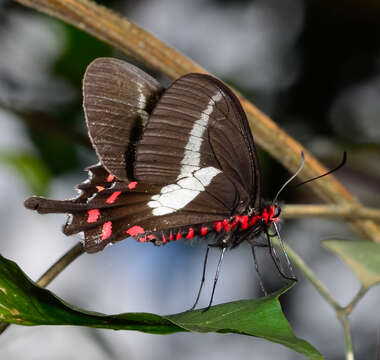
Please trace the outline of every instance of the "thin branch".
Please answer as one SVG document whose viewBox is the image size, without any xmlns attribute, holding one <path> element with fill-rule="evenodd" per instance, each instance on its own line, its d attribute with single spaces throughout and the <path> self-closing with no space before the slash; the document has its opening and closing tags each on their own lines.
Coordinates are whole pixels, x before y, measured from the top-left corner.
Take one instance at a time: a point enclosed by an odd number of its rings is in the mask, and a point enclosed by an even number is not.
<svg viewBox="0 0 380 360">
<path fill-rule="evenodd" d="M 192 72 L 205 73 L 204 69 L 158 39 L 151 34 L 124 18 L 122 18 L 110 10 L 89 0 L 14 0 L 20 3 L 59 18 L 77 27 L 110 44 L 153 69 L 157 70 L 173 78 Z M 276 125 L 269 117 L 264 114 L 251 103 L 237 93 L 242 104 L 247 114 L 250 124 L 254 131 L 256 141 L 260 145 L 293 173 L 298 166 L 300 159 L 301 150 L 305 150 L 306 164 L 300 178 L 305 179 L 317 176 L 328 171 L 311 154 L 306 151 L 301 144 L 292 138 Z M 331 203 L 361 207 L 361 205 L 334 176 L 328 176 L 310 184 L 314 191 L 325 200 Z M 380 242 L 380 229 L 373 221 L 356 219 L 349 221 L 359 235 L 376 242 Z"/>
<path fill-rule="evenodd" d="M 285 242 L 284 246 L 289 258 L 312 284 L 321 295 L 337 312 L 342 310 L 342 308 L 331 295 L 328 290 L 322 282 L 318 279 L 314 273 L 306 264 L 298 254 L 293 250 Z M 279 242 L 278 238 L 275 237 L 271 239 L 275 245 L 279 247 L 281 246 Z"/>
<path fill-rule="evenodd" d="M 349 304 L 343 309 L 346 315 L 348 316 L 352 311 L 357 304 L 359 302 L 369 289 L 369 287 L 366 287 L 362 286 L 359 290 L 358 292 Z"/>
<path fill-rule="evenodd" d="M 369 208 L 363 207 L 344 205 L 295 205 L 291 204 L 283 207 L 282 215 L 287 218 L 319 217 L 327 218 L 332 219 L 332 218 L 339 219 L 349 219 L 347 220 L 358 219 L 362 220 L 365 219 L 380 222 L 380 209 Z"/>
<path fill-rule="evenodd" d="M 84 253 L 83 247 L 82 243 L 78 243 L 68 251 L 49 268 L 37 281 L 36 284 L 41 287 L 45 287 L 51 283 L 66 267 Z M 11 323 L 0 322 L 0 334 L 2 334 L 8 327 Z"/>
<path fill-rule="evenodd" d="M 323 298 L 333 307 L 336 313 L 337 317 L 341 323 L 343 327 L 345 340 L 345 348 L 346 360 L 354 360 L 353 345 L 350 330 L 350 324 L 348 318 L 348 307 L 350 306 L 354 307 L 359 298 L 360 298 L 364 295 L 363 291 L 359 297 L 359 293 L 355 298 L 358 298 L 357 301 L 353 301 L 345 308 L 341 307 L 338 303 L 332 296 L 328 290 L 325 286 L 316 276 L 313 272 L 305 263 L 300 256 L 293 251 L 287 244 L 284 244 L 285 249 L 290 259 L 304 275 L 312 284 Z M 281 246 L 280 245 L 278 238 L 272 238 L 273 243 L 277 246 Z"/>
</svg>

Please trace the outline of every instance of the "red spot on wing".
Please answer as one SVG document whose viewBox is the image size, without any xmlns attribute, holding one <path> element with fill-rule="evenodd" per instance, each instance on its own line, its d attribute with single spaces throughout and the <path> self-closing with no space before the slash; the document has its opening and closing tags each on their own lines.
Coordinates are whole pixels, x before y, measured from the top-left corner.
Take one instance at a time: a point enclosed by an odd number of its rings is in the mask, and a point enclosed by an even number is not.
<svg viewBox="0 0 380 360">
<path fill-rule="evenodd" d="M 194 230 L 193 228 L 189 228 L 188 235 L 187 233 L 186 239 L 192 239 L 194 236 Z"/>
<path fill-rule="evenodd" d="M 107 239 L 111 236 L 112 232 L 112 223 L 113 222 L 109 221 L 105 223 L 104 222 L 102 229 L 102 235 L 101 240 L 105 240 Z"/>
<path fill-rule="evenodd" d="M 115 176 L 111 174 L 109 174 L 107 178 L 107 182 L 112 182 L 114 180 Z"/>
<path fill-rule="evenodd" d="M 118 197 L 121 193 L 121 191 L 117 191 L 113 193 L 107 198 L 106 202 L 107 204 L 111 204 L 115 202 Z"/>
<path fill-rule="evenodd" d="M 170 241 L 174 240 L 173 239 L 173 236 L 172 231 L 170 231 L 169 240 Z"/>
<path fill-rule="evenodd" d="M 162 234 L 162 243 L 166 243 L 167 241 L 167 240 L 164 234 Z"/>
<path fill-rule="evenodd" d="M 98 219 L 100 215 L 100 210 L 98 209 L 88 210 L 88 217 L 87 222 L 89 223 L 93 223 L 97 222 Z"/>
<path fill-rule="evenodd" d="M 182 236 L 180 232 L 178 232 L 176 236 L 176 240 L 180 240 Z"/>
<path fill-rule="evenodd" d="M 142 234 L 146 231 L 140 226 L 136 225 L 132 227 L 127 230 L 126 229 L 126 233 L 130 235 L 130 236 L 134 236 L 140 234 Z"/>
<path fill-rule="evenodd" d="M 137 186 L 138 182 L 132 182 L 128 184 L 128 188 L 131 189 L 133 189 Z"/>
<path fill-rule="evenodd" d="M 155 235 L 151 234 L 147 235 L 147 237 L 148 240 L 152 240 L 156 239 Z"/>
<path fill-rule="evenodd" d="M 207 235 L 208 229 L 207 227 L 202 227 L 201 230 L 201 235 L 203 236 Z"/>
<path fill-rule="evenodd" d="M 104 190 L 106 189 L 102 186 L 96 186 L 96 187 L 99 193 L 100 192 Z"/>
</svg>

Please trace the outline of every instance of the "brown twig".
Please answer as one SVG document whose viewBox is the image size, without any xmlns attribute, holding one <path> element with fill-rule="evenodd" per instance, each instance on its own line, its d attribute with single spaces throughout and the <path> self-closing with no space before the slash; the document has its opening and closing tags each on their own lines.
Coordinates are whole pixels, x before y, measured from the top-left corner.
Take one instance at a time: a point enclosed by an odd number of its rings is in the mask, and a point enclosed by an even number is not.
<svg viewBox="0 0 380 360">
<path fill-rule="evenodd" d="M 380 210 L 376 209 L 363 207 L 344 205 L 295 205 L 291 204 L 283 207 L 282 215 L 287 218 L 317 217 L 329 218 L 330 219 L 334 218 L 338 219 L 359 220 L 359 219 L 363 220 L 368 219 L 372 220 L 376 222 L 380 222 Z"/>
<path fill-rule="evenodd" d="M 39 278 L 36 283 L 41 287 L 45 287 L 49 285 L 68 265 L 84 253 L 83 247 L 82 243 L 78 243 L 68 251 L 59 259 Z M 11 323 L 0 322 L 0 334 L 2 334 L 8 327 Z"/>
<path fill-rule="evenodd" d="M 176 78 L 187 73 L 193 72 L 206 73 L 205 69 L 190 60 L 180 53 L 159 40 L 151 34 L 132 23 L 125 18 L 122 18 L 110 10 L 89 0 L 14 0 L 20 3 L 59 18 L 77 27 L 110 44 L 146 65 L 167 75 L 172 78 Z M 251 103 L 238 94 L 241 102 L 246 112 L 257 142 L 260 145 L 288 169 L 292 172 L 299 166 L 301 149 L 305 151 L 307 161 L 301 177 L 303 179 L 317 176 L 327 171 L 314 157 L 303 148 L 301 144 L 289 136 L 272 121 L 269 117 L 264 114 Z M 326 201 L 335 204 L 347 205 L 361 207 L 361 205 L 334 176 L 329 176 L 315 182 L 311 185 L 313 190 Z M 349 221 L 359 235 L 376 242 L 380 242 L 380 228 L 371 220 L 360 220 L 356 219 Z"/>
</svg>

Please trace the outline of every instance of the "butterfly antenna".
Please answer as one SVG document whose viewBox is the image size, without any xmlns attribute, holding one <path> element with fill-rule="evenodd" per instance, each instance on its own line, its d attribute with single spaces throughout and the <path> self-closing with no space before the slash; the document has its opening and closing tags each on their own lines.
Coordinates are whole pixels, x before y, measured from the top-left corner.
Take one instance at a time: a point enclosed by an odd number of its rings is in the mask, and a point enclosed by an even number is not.
<svg viewBox="0 0 380 360">
<path fill-rule="evenodd" d="M 345 164 L 347 160 L 347 153 L 345 150 L 343 153 L 343 158 L 340 164 L 334 168 L 323 174 L 305 181 L 295 185 L 295 187 L 306 184 L 307 183 L 318 179 L 328 175 L 336 171 L 345 165 Z"/>
<path fill-rule="evenodd" d="M 282 186 L 276 195 L 273 201 L 274 204 L 277 200 L 280 194 L 289 183 L 301 172 L 304 166 L 305 162 L 305 156 L 303 150 L 301 153 L 301 159 L 302 157 L 301 163 L 298 169 L 295 174 L 290 177 Z"/>
</svg>

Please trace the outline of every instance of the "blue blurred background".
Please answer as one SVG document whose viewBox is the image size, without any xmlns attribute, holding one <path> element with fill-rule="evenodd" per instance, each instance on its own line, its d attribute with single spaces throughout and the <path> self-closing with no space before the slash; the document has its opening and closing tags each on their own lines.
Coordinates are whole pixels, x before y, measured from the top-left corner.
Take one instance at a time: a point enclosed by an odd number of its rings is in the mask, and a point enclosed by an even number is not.
<svg viewBox="0 0 380 360">
<path fill-rule="evenodd" d="M 219 77 L 236 87 L 329 167 L 339 162 L 343 150 L 348 151 L 348 164 L 335 175 L 366 205 L 375 207 L 380 205 L 380 4 L 374 1 L 240 0 L 142 0 L 138 2 L 115 0 L 103 2 L 176 48 Z M 81 80 L 87 64 L 98 56 L 113 56 L 129 60 L 107 45 L 61 22 L 20 6 L 11 1 L 0 0 L 0 253 L 18 263 L 31 278 L 36 279 L 60 256 L 77 242 L 78 238 L 67 238 L 59 231 L 65 218 L 59 215 L 41 216 L 24 209 L 23 200 L 34 193 L 61 199 L 75 196 L 73 186 L 86 178 L 85 167 L 98 161 L 88 142 L 81 105 Z M 175 243 L 161 248 L 128 240 L 108 248 L 99 254 L 82 256 L 48 287 L 65 300 L 84 309 L 107 313 L 140 311 L 164 314 L 179 312 L 191 307 L 199 286 L 205 243 Z M 1 354 L 4 359 L 208 359 L 302 359 L 299 355 L 281 346 L 258 339 L 235 335 L 200 334 L 150 335 L 139 333 L 68 327 L 30 327 L 11 326 L 0 338 Z M 320 246 L 320 240 L 332 237 L 357 238 L 343 222 L 314 219 L 304 219 L 297 221 L 283 221 L 282 236 L 307 262 L 343 305 L 348 303 L 359 287 L 359 283 L 341 261 Z M 329 359 L 343 359 L 343 333 L 333 311 L 303 277 L 299 276 L 299 284 L 281 299 L 285 312 L 297 335 L 309 341 Z M 226 255 L 214 303 L 261 296 L 248 246 L 244 245 Z M 359 359 L 375 359 L 380 316 L 378 309 L 380 290 L 374 287 L 361 302 L 351 316 L 355 350 Z M 270 200 L 289 174 L 265 153 L 260 151 L 264 197 Z M 286 203 L 312 203 L 321 202 L 306 187 L 284 192 L 281 199 Z M 267 288 L 274 289 L 284 285 L 264 252 L 260 258 Z M 217 257 L 214 252 L 208 267 L 207 281 L 200 305 L 206 305 L 209 298 Z"/>
</svg>

